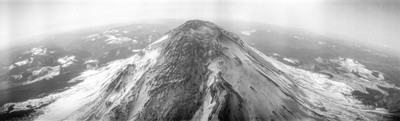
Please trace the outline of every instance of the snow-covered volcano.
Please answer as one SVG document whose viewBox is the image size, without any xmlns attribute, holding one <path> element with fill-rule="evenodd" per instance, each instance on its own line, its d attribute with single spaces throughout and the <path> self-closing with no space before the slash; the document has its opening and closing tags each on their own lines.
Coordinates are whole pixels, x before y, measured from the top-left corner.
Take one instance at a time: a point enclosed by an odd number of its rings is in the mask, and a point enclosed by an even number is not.
<svg viewBox="0 0 400 121">
<path fill-rule="evenodd" d="M 264 55 L 260 52 L 244 43 L 238 36 L 221 28 L 210 22 L 198 20 L 191 20 L 168 32 L 159 39 L 137 54 L 127 59 L 113 61 L 106 66 L 95 70 L 89 70 L 73 80 L 83 80 L 82 82 L 63 92 L 19 103 L 9 103 L 2 107 L 0 111 L 9 113 L 21 111 L 34 111 L 31 117 L 24 117 L 39 120 L 170 120 L 236 120 L 240 121 L 249 120 L 297 120 L 383 120 L 390 116 L 386 109 L 372 109 L 364 105 L 351 95 L 353 88 L 341 82 L 332 80 L 328 76 L 291 67 Z"/>
</svg>

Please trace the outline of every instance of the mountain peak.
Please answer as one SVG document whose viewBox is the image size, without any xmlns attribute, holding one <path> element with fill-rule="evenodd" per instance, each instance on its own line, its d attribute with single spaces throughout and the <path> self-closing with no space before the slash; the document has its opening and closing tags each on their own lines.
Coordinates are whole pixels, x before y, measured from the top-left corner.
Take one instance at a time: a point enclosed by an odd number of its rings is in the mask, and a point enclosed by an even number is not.
<svg viewBox="0 0 400 121">
<path fill-rule="evenodd" d="M 202 20 L 197 20 L 197 19 L 195 20 L 190 20 L 181 25 L 169 32 L 169 34 L 175 35 L 182 34 L 180 35 L 198 36 L 196 37 L 202 36 L 201 38 L 207 37 L 208 38 L 213 37 L 211 38 L 219 36 L 221 33 L 221 31 L 225 31 L 217 25 L 211 22 Z"/>
<path fill-rule="evenodd" d="M 239 39 L 239 37 L 233 33 L 227 31 L 223 29 L 217 25 L 213 23 L 208 21 L 198 20 L 190 20 L 167 33 L 169 40 L 164 43 L 163 52 L 166 57 L 173 57 L 169 59 L 172 60 L 176 60 L 172 58 L 176 58 L 180 61 L 199 62 L 197 61 L 205 62 L 209 59 L 211 59 L 219 55 L 223 51 L 223 47 L 224 43 L 231 42 L 236 43 L 239 47 L 243 47 L 243 41 Z M 191 59 L 186 59 L 182 60 L 182 57 L 189 58 Z"/>
<path fill-rule="evenodd" d="M 211 22 L 202 20 L 194 19 L 196 20 L 191 20 L 187 21 L 183 24 L 172 30 L 167 33 L 171 38 L 170 44 L 177 43 L 186 43 L 194 41 L 200 42 L 207 45 L 212 43 L 213 45 L 218 44 L 222 41 L 228 40 L 233 41 L 238 44 L 238 45 L 243 46 L 243 41 L 236 35 L 235 34 L 225 30 L 217 25 Z"/>
<path fill-rule="evenodd" d="M 221 38 L 224 34 L 222 33 L 222 29 L 215 24 L 207 21 L 199 20 L 189 20 L 183 24 L 178 27 L 167 33 L 170 39 L 165 42 L 165 46 L 163 48 L 163 54 L 170 60 L 174 60 L 171 62 L 179 62 L 178 66 L 179 65 L 192 65 L 189 67 L 181 67 L 184 68 L 190 68 L 197 64 L 203 64 L 215 57 L 218 56 L 222 48 L 220 44 Z M 185 64 L 189 62 L 191 64 Z"/>
<path fill-rule="evenodd" d="M 194 19 L 196 20 L 191 20 L 187 21 L 179 27 L 177 28 L 180 29 L 187 29 L 198 30 L 202 28 L 203 27 L 209 28 L 212 29 L 217 29 L 221 28 L 219 27 L 215 24 L 211 22 L 202 20 Z"/>
</svg>

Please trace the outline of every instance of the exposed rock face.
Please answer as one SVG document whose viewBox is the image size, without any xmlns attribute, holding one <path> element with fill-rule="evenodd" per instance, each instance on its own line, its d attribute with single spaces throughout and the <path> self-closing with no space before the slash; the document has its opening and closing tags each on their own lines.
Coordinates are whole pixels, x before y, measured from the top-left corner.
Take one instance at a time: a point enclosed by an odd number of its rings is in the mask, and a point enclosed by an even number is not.
<svg viewBox="0 0 400 121">
<path fill-rule="evenodd" d="M 190 120 L 202 104 L 202 101 L 205 94 L 205 82 L 207 81 L 209 73 L 207 67 L 209 63 L 213 58 L 217 57 L 220 52 L 221 48 L 216 41 L 218 34 L 214 34 L 219 30 L 210 30 L 202 31 L 199 29 L 215 29 L 210 26 L 201 25 L 205 23 L 203 22 L 192 21 L 168 33 L 171 37 L 171 39 L 163 43 L 161 52 L 162 56 L 159 62 L 160 66 L 156 71 L 157 74 L 154 78 L 152 85 L 155 89 L 150 90 L 149 95 L 151 95 L 149 101 L 145 106 L 143 112 L 144 115 L 140 116 L 140 119 L 147 120 Z"/>
<path fill-rule="evenodd" d="M 191 20 L 169 32 L 138 54 L 125 60 L 116 61 L 105 67 L 101 68 L 92 74 L 79 77 L 85 79 L 82 83 L 58 95 L 57 99 L 51 98 L 52 103 L 44 107 L 44 114 L 39 116 L 37 120 L 177 120 L 231 120 L 235 121 L 258 120 L 264 121 L 269 120 L 354 120 L 359 119 L 364 120 L 381 119 L 382 112 L 371 112 L 359 105 L 352 98 L 348 98 L 341 92 L 350 93 L 350 89 L 345 86 L 336 88 L 337 83 L 333 83 L 328 87 L 312 86 L 316 83 L 329 83 L 316 79 L 297 79 L 309 73 L 296 71 L 266 57 L 256 50 L 245 44 L 234 34 L 224 30 L 212 23 L 199 20 Z M 334 90 L 342 91 L 337 93 L 328 92 Z"/>
</svg>

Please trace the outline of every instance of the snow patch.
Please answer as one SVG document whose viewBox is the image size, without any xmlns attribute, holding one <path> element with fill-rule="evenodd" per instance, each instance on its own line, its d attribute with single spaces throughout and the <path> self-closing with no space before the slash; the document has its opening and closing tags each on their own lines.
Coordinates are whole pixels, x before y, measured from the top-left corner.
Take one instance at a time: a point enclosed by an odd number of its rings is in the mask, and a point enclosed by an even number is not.
<svg viewBox="0 0 400 121">
<path fill-rule="evenodd" d="M 253 33 L 257 31 L 255 30 L 247 30 L 240 32 L 245 35 L 249 36 Z"/>
<path fill-rule="evenodd" d="M 304 40 L 306 38 L 301 37 L 294 35 L 296 36 L 292 36 L 295 38 L 300 40 Z"/>
<path fill-rule="evenodd" d="M 15 63 L 15 65 L 20 66 L 25 65 L 29 63 L 29 59 L 24 59 L 26 60 L 20 61 Z"/>
<path fill-rule="evenodd" d="M 94 41 L 100 38 L 101 38 L 100 34 L 91 34 L 93 35 L 89 35 L 86 37 L 84 38 L 90 41 Z"/>
<path fill-rule="evenodd" d="M 13 64 L 9 66 L 8 69 L 9 70 L 11 70 L 15 68 L 16 66 Z"/>
<path fill-rule="evenodd" d="M 130 42 L 131 41 L 133 43 L 137 43 L 137 41 L 127 37 L 118 37 L 111 35 L 107 35 L 105 36 L 109 39 L 104 40 L 108 43 L 106 44 L 122 44 L 126 42 Z"/>
<path fill-rule="evenodd" d="M 98 63 L 98 60 L 88 60 L 84 62 L 84 64 L 97 63 Z"/>
<path fill-rule="evenodd" d="M 117 29 L 112 29 L 110 30 L 104 31 L 103 34 L 111 34 L 118 33 L 120 31 Z"/>
<path fill-rule="evenodd" d="M 155 44 L 163 41 L 168 38 L 168 35 L 164 35 L 164 36 L 157 40 L 148 46 L 150 47 Z"/>
<path fill-rule="evenodd" d="M 60 57 L 57 61 L 61 64 L 61 67 L 68 67 L 78 61 L 75 59 L 75 56 L 65 56 L 61 58 Z"/>
<path fill-rule="evenodd" d="M 157 62 L 157 58 L 160 53 L 159 50 L 152 50 L 150 51 L 144 51 L 145 55 L 141 56 L 137 54 L 127 59 L 117 60 L 110 63 L 106 66 L 95 70 L 89 70 L 82 73 L 76 80 L 83 80 L 83 81 L 67 90 L 58 94 L 60 98 L 54 102 L 43 108 L 44 114 L 39 116 L 36 120 L 77 120 L 81 117 L 88 116 L 91 111 L 95 109 L 99 109 L 101 113 L 100 119 L 105 119 L 107 115 L 104 115 L 110 113 L 113 109 L 124 101 L 124 97 L 132 93 L 132 91 L 126 90 L 121 90 L 118 92 L 111 93 L 105 90 L 118 76 L 123 70 L 127 68 L 127 65 L 134 65 L 134 72 L 126 77 L 130 82 L 122 84 L 122 89 L 131 89 L 135 87 L 137 83 L 131 81 L 138 81 L 149 68 Z M 144 105 L 147 101 L 149 97 L 146 93 L 138 93 L 139 98 L 135 102 L 133 105 L 135 106 L 131 112 L 132 116 L 136 116 L 142 109 Z M 150 89 L 149 85 L 144 84 L 141 88 L 144 91 Z M 108 102 L 113 102 L 108 107 L 102 108 L 98 108 L 95 106 L 104 106 Z M 108 93 L 106 97 L 103 97 L 105 93 Z M 134 117 L 129 117 L 130 119 L 134 119 Z M 105 100 L 99 100 L 99 98 L 103 99 Z"/>
<path fill-rule="evenodd" d="M 133 52 L 138 52 L 142 51 L 138 49 L 134 49 L 134 50 L 131 51 Z"/>
<path fill-rule="evenodd" d="M 32 48 L 31 50 L 25 52 L 24 54 L 39 55 L 46 55 L 47 51 L 47 48 L 41 47 L 34 47 L 36 48 Z"/>
<path fill-rule="evenodd" d="M 12 75 L 12 77 L 16 80 L 18 80 L 22 78 L 23 77 L 22 74 L 17 74 L 19 75 Z"/>
<path fill-rule="evenodd" d="M 365 68 L 365 66 L 357 61 L 353 59 L 347 58 L 340 58 L 337 60 L 333 60 L 335 61 L 339 61 L 338 63 L 343 67 L 344 67 L 350 71 L 352 71 L 362 73 L 371 73 L 373 72 Z"/>
<path fill-rule="evenodd" d="M 41 69 L 33 71 L 32 74 L 32 76 L 41 76 L 34 79 L 35 80 L 30 80 L 26 82 L 25 82 L 21 85 L 26 85 L 34 83 L 39 81 L 46 80 L 53 78 L 54 76 L 58 76 L 60 73 L 60 67 L 58 66 L 53 67 L 47 66 L 46 67 L 42 67 Z"/>
<path fill-rule="evenodd" d="M 284 58 L 282 59 L 293 64 L 296 64 L 300 62 L 299 60 L 290 58 Z"/>
</svg>

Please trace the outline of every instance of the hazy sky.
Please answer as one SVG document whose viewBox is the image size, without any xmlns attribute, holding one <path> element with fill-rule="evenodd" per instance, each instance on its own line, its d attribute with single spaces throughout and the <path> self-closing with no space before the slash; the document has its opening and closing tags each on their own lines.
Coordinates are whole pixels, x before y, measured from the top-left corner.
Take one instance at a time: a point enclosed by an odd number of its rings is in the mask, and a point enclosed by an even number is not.
<svg viewBox="0 0 400 121">
<path fill-rule="evenodd" d="M 229 19 L 243 21 L 249 21 L 295 27 L 326 32 L 356 40 L 379 44 L 382 46 L 386 46 L 400 50 L 400 0 L 137 0 L 133 1 L 117 0 L 6 0 L 0 1 L 0 51 L 17 39 L 46 33 L 77 29 L 85 27 L 104 25 L 112 23 L 121 22 L 135 21 L 143 19 L 151 19 L 155 18 L 160 19 L 166 18 L 191 19 L 202 19 L 206 20 L 221 19 Z"/>
</svg>

